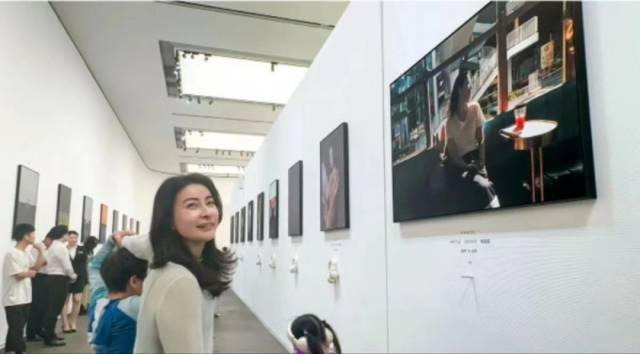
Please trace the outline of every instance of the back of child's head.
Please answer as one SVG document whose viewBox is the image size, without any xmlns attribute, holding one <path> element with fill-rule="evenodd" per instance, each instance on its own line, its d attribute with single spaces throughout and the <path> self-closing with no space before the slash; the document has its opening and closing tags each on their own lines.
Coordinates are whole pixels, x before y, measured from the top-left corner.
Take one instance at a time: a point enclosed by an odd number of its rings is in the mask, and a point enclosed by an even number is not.
<svg viewBox="0 0 640 354">
<path fill-rule="evenodd" d="M 134 256 L 131 252 L 124 248 L 120 248 L 105 260 L 102 264 L 100 270 L 100 274 L 107 288 L 110 293 L 119 292 L 123 292 L 127 290 L 127 286 L 131 277 L 135 277 L 141 280 L 145 278 L 147 274 L 148 262 Z"/>
<path fill-rule="evenodd" d="M 325 321 L 312 314 L 306 314 L 298 317 L 289 325 L 288 332 L 288 336 L 294 346 L 296 353 L 315 354 L 326 354 L 330 353 L 341 354 L 341 347 L 336 334 L 332 327 Z"/>
</svg>

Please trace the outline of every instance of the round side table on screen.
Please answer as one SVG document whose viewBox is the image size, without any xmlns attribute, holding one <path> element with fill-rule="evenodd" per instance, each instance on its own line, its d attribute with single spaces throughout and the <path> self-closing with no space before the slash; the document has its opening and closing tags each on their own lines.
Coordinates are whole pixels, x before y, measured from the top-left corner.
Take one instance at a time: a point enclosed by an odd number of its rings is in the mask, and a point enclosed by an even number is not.
<svg viewBox="0 0 640 354">
<path fill-rule="evenodd" d="M 530 120 L 526 122 L 523 129 L 517 131 L 515 124 L 500 130 L 500 134 L 504 137 L 514 142 L 514 150 L 530 150 L 531 166 L 531 180 L 532 202 L 536 203 L 536 190 L 539 186 L 536 183 L 536 177 L 538 178 L 540 191 L 540 201 L 544 202 L 544 167 L 543 148 L 551 142 L 553 138 L 553 133 L 559 124 L 553 120 Z M 539 171 L 536 170 L 536 165 L 539 165 Z M 537 171 L 539 175 L 536 175 Z"/>
</svg>

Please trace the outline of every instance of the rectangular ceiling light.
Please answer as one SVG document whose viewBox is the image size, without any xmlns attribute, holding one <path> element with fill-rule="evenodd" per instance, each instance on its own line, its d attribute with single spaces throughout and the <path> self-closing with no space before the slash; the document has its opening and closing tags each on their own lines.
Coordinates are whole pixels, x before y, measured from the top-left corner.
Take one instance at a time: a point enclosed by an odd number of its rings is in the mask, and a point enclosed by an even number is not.
<svg viewBox="0 0 640 354">
<path fill-rule="evenodd" d="M 204 54 L 186 53 L 179 50 L 178 57 L 180 84 L 180 94 L 185 95 L 218 98 L 272 104 L 286 104 L 307 71 L 306 67 L 236 58 Z"/>
<path fill-rule="evenodd" d="M 253 152 L 257 151 L 265 136 L 256 135 L 213 132 L 203 132 L 187 131 L 184 135 L 186 148 L 191 149 L 213 149 L 239 151 L 248 151 Z"/>
<path fill-rule="evenodd" d="M 236 166 L 227 166 L 211 165 L 191 164 L 187 164 L 186 168 L 188 173 L 198 173 L 210 175 L 221 176 L 240 176 L 244 174 L 243 168 Z"/>
</svg>

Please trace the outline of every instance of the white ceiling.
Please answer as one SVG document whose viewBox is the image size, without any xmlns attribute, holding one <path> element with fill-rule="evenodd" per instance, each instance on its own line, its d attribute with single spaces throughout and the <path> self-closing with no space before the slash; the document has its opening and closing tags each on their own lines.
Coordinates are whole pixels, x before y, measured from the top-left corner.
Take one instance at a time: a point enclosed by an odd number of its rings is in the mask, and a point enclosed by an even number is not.
<svg viewBox="0 0 640 354">
<path fill-rule="evenodd" d="M 251 54 L 263 57 L 286 58 L 298 61 L 312 61 L 347 6 L 347 2 L 201 2 L 195 3 L 177 2 L 171 3 L 149 2 L 51 2 L 52 6 L 145 163 L 150 169 L 172 173 L 180 173 L 180 162 L 189 163 L 231 165 L 245 166 L 249 157 L 238 155 L 218 155 L 213 151 L 184 151 L 177 148 L 174 133 L 174 127 L 237 133 L 266 134 L 282 109 L 266 105 L 216 100 L 213 105 L 191 103 L 168 96 L 158 42 L 163 41 Z"/>
</svg>

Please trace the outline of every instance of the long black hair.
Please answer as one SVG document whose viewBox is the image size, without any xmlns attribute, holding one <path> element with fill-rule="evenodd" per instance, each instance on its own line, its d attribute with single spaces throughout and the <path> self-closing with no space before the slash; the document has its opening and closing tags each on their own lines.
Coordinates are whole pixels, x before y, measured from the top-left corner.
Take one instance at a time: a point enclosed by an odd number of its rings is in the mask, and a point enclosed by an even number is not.
<svg viewBox="0 0 640 354">
<path fill-rule="evenodd" d="M 151 224 L 150 239 L 154 255 L 150 268 L 160 268 L 171 262 L 184 266 L 195 276 L 201 288 L 208 291 L 212 296 L 217 297 L 224 291 L 228 289 L 236 260 L 233 254 L 226 254 L 218 250 L 215 245 L 215 239 L 205 243 L 201 260 L 195 258 L 184 243 L 182 237 L 175 228 L 174 221 L 174 206 L 177 194 L 186 187 L 193 184 L 201 185 L 209 189 L 219 213 L 218 225 L 221 221 L 223 214 L 222 203 L 218 192 L 210 178 L 200 174 L 189 174 L 169 178 L 162 183 L 155 196 Z"/>
<path fill-rule="evenodd" d="M 334 329 L 325 321 L 313 314 L 305 314 L 296 318 L 291 324 L 291 335 L 297 339 L 302 337 L 306 337 L 307 344 L 310 354 L 324 354 L 325 352 L 322 346 L 333 344 L 334 354 L 342 354 L 340 343 Z M 326 330 L 330 331 L 333 338 L 332 342 L 328 344 L 328 340 Z"/>
<path fill-rule="evenodd" d="M 99 242 L 99 240 L 97 237 L 93 236 L 89 236 L 83 245 L 85 249 L 85 250 L 89 255 L 93 255 L 93 252 L 95 248 Z"/>
<path fill-rule="evenodd" d="M 455 114 L 460 100 L 460 94 L 461 88 L 469 82 L 467 71 L 460 69 L 459 73 L 454 82 L 451 94 L 450 100 L 449 111 L 451 115 Z"/>
</svg>

